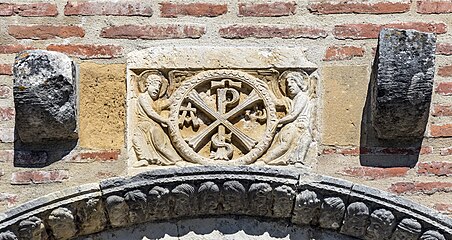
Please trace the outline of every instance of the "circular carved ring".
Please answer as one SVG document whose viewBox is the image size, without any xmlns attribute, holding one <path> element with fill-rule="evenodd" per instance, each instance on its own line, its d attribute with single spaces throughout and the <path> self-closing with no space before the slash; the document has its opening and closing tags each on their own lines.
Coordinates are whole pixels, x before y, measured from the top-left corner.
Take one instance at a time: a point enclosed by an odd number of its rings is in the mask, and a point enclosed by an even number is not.
<svg viewBox="0 0 452 240">
<path fill-rule="evenodd" d="M 269 148 L 275 133 L 275 127 L 277 120 L 275 104 L 266 84 L 261 80 L 246 73 L 235 70 L 210 70 L 199 73 L 183 83 L 172 96 L 172 103 L 170 107 L 169 122 L 169 135 L 174 146 L 184 159 L 191 162 L 201 164 L 218 164 L 237 165 L 250 164 L 254 162 Z M 235 150 L 234 156 L 229 159 L 220 159 L 200 153 L 201 149 L 208 149 L 208 142 L 213 141 L 215 135 L 221 134 L 232 136 L 233 141 L 222 143 L 232 145 L 241 144 L 238 152 L 239 147 L 234 146 Z M 258 137 L 252 137 L 244 131 L 240 121 L 244 115 L 244 111 L 248 110 L 254 106 L 261 108 L 261 112 L 265 112 L 265 118 L 262 125 L 262 134 Z M 200 129 L 191 130 L 192 135 L 188 138 L 182 131 L 181 120 L 181 112 L 190 108 L 198 114 L 202 112 L 207 120 Z M 223 103 L 219 96 L 222 90 L 224 94 Z M 227 95 L 224 91 L 230 91 L 234 96 Z M 211 102 L 209 106 L 209 96 L 206 97 L 206 92 L 210 94 Z M 228 107 L 233 101 L 235 105 Z"/>
</svg>

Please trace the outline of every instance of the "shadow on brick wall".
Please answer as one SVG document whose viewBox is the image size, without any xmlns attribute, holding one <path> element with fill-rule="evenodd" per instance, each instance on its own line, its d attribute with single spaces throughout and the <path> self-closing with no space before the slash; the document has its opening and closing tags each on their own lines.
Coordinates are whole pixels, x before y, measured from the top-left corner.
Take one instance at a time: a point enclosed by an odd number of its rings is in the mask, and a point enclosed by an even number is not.
<svg viewBox="0 0 452 240">
<path fill-rule="evenodd" d="M 402 139 L 404 138 L 387 140 L 378 138 L 375 129 L 372 124 L 372 108 L 371 104 L 372 92 L 372 88 L 375 83 L 376 66 L 375 65 L 377 61 L 375 58 L 372 68 L 371 78 L 368 87 L 366 100 L 362 115 L 360 135 L 360 163 L 362 166 L 377 167 L 413 167 L 417 164 L 422 148 L 421 149 L 423 138 L 417 139 L 410 138 Z M 424 129 L 427 124 L 426 120 L 424 124 Z M 395 121 L 394 124 L 398 124 Z"/>
<path fill-rule="evenodd" d="M 15 136 L 14 151 L 14 167 L 35 168 L 39 168 L 51 165 L 53 163 L 60 161 L 70 154 L 77 146 L 77 140 L 69 141 L 63 141 L 53 142 L 51 141 L 40 144 L 26 144 L 20 141 L 16 132 Z"/>
</svg>

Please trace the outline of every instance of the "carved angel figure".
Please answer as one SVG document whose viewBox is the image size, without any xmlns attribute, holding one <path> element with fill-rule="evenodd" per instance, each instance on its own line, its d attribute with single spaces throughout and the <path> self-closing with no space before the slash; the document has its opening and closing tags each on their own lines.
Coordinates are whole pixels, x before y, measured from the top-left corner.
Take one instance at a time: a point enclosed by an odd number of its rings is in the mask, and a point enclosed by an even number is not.
<svg viewBox="0 0 452 240">
<path fill-rule="evenodd" d="M 173 165 L 178 161 L 182 160 L 173 147 L 168 136 L 162 128 L 168 126 L 168 121 L 158 113 L 160 111 L 169 107 L 170 101 L 157 100 L 165 94 L 168 82 L 159 72 L 145 72 L 140 75 L 138 84 L 140 92 L 138 97 L 137 112 L 138 119 L 134 135 L 132 140 L 134 149 L 137 156 L 138 161 L 134 166 L 145 166 L 149 164 L 168 165 Z"/>
<path fill-rule="evenodd" d="M 278 124 L 276 126 L 281 129 L 276 135 L 272 145 L 267 152 L 261 159 L 268 164 L 279 165 L 285 165 L 289 163 L 289 161 L 300 162 L 304 159 L 312 139 L 310 125 L 310 114 L 311 110 L 310 101 L 310 95 L 308 91 L 308 76 L 300 72 L 294 71 L 286 71 L 281 75 L 280 80 L 285 91 L 288 98 L 283 104 L 288 110 L 288 114 L 279 120 Z M 289 153 L 292 153 L 292 150 L 296 150 L 296 159 L 290 159 Z"/>
</svg>

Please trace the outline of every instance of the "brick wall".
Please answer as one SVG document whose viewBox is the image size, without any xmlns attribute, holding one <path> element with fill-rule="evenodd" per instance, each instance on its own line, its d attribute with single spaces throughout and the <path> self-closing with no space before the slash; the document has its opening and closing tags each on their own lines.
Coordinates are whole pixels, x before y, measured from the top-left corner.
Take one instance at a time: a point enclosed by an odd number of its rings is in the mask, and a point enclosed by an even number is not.
<svg viewBox="0 0 452 240">
<path fill-rule="evenodd" d="M 196 45 L 303 46 L 308 59 L 318 65 L 320 75 L 318 114 L 319 130 L 318 141 L 320 148 L 318 161 L 312 164 L 313 170 L 400 194 L 450 214 L 452 206 L 444 199 L 452 199 L 452 147 L 452 3 L 448 0 L 365 0 L 343 1 L 336 0 L 260 1 L 195 0 L 121 1 L 98 0 L 82 1 L 65 1 L 12 0 L 0 2 L 0 197 L 0 207 L 5 208 L 55 190 L 83 183 L 126 174 L 127 167 L 120 154 L 124 147 L 125 55 L 134 50 L 161 45 Z M 360 144 L 363 113 L 371 67 L 375 52 L 379 30 L 385 27 L 412 29 L 436 33 L 438 38 L 434 92 L 428 126 L 422 146 L 407 148 L 382 146 L 364 147 Z M 12 65 L 16 53 L 28 49 L 44 49 L 62 52 L 72 57 L 80 67 L 80 119 L 80 145 L 84 151 L 71 155 L 68 159 L 37 169 L 13 167 L 14 115 L 12 88 Z M 391 159 L 396 162 L 398 157 L 419 156 L 415 166 L 382 168 L 367 166 L 360 161 L 360 155 L 375 155 Z M 36 153 L 15 153 L 25 162 L 39 161 L 42 156 Z"/>
</svg>

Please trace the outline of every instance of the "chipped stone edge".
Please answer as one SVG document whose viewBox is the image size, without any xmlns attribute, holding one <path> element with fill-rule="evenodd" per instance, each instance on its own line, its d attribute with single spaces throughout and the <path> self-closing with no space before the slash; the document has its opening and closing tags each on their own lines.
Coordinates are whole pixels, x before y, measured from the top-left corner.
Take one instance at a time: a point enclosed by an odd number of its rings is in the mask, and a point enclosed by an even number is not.
<svg viewBox="0 0 452 240">
<path fill-rule="evenodd" d="M 3 213 L 0 213 L 0 229 L 4 229 L 25 219 L 34 215 L 40 214 L 71 203 L 87 199 L 94 198 L 100 198 L 102 193 L 100 187 L 98 183 L 92 183 L 66 189 L 48 194 L 44 196 L 32 200 L 11 209 Z"/>
</svg>

